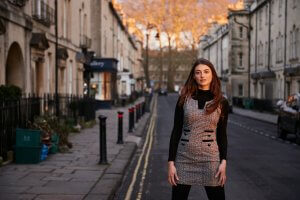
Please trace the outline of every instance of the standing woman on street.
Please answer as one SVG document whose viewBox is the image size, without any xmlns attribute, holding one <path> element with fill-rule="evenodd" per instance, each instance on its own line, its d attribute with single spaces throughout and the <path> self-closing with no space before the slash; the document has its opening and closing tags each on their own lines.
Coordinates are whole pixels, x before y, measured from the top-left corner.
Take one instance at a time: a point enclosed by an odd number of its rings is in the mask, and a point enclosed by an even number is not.
<svg viewBox="0 0 300 200">
<path fill-rule="evenodd" d="M 183 88 L 175 108 L 174 124 L 170 140 L 168 164 L 168 181 L 172 186 L 172 200 L 183 200 L 188 199 L 189 192 L 192 185 L 197 185 L 204 186 L 209 200 L 225 200 L 225 195 L 224 186 L 226 178 L 227 132 L 226 134 L 228 114 L 228 101 L 222 96 L 220 83 L 213 65 L 208 60 L 200 58 L 194 64 L 188 78 Z"/>
</svg>

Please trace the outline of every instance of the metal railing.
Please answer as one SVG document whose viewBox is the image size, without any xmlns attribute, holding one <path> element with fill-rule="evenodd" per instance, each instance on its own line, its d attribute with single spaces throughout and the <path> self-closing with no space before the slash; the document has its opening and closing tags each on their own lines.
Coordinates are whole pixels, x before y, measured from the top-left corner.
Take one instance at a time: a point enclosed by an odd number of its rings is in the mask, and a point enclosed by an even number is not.
<svg viewBox="0 0 300 200">
<path fill-rule="evenodd" d="M 52 8 L 42 0 L 33 0 L 32 7 L 32 15 L 33 19 L 34 19 L 39 22 L 49 27 L 50 25 L 55 23 L 54 14 L 54 9 Z"/>
<path fill-rule="evenodd" d="M 14 5 L 21 7 L 25 6 L 26 2 L 27 1 L 29 0 L 8 0 L 8 2 Z"/>
<path fill-rule="evenodd" d="M 17 100 L 0 100 L 0 155 L 5 162 L 7 159 L 7 152 L 13 150 L 13 146 L 15 145 L 15 132 L 16 128 L 28 128 L 30 123 L 34 123 L 34 118 L 39 116 L 46 115 L 55 115 L 55 110 L 56 106 L 55 101 L 55 95 L 49 94 L 45 94 L 43 98 L 32 96 L 24 97 Z M 64 119 L 73 119 L 77 123 L 78 117 L 82 117 L 86 121 L 95 120 L 95 98 L 90 98 L 71 95 L 59 95 L 58 101 L 59 107 L 59 118 Z"/>
</svg>

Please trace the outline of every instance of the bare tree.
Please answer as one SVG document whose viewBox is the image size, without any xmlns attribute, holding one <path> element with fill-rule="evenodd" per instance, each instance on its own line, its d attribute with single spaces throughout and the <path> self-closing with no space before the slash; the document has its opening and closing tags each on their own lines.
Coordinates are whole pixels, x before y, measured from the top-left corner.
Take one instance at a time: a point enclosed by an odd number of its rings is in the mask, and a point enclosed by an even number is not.
<svg viewBox="0 0 300 200">
<path fill-rule="evenodd" d="M 231 4 L 233 0 L 137 0 L 123 0 L 121 4 L 125 13 L 123 18 L 134 19 L 135 26 L 140 28 L 144 31 L 150 31 L 150 27 L 156 30 L 160 37 L 156 37 L 159 41 L 160 55 L 161 57 L 159 66 L 160 76 L 159 80 L 161 86 L 162 76 L 162 69 L 163 61 L 167 56 L 168 70 L 168 82 L 167 84 L 168 90 L 173 91 L 174 87 L 174 75 L 180 63 L 177 57 L 174 56 L 180 51 L 189 52 L 189 62 L 197 57 L 197 49 L 200 39 L 208 30 L 212 22 L 225 23 L 227 22 L 227 16 L 228 6 L 234 8 L 235 5 Z M 144 68 L 146 79 L 149 80 L 148 67 L 145 63 Z M 166 45 L 168 49 L 168 55 L 165 55 L 162 50 Z M 166 36 L 167 42 L 163 42 L 162 34 Z"/>
</svg>

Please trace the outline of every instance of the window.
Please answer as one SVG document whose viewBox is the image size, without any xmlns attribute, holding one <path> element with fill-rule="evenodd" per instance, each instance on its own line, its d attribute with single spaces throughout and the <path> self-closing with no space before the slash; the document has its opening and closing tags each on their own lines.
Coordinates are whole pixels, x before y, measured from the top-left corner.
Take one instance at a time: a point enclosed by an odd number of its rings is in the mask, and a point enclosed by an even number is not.
<svg viewBox="0 0 300 200">
<path fill-rule="evenodd" d="M 265 25 L 268 25 L 269 17 L 269 13 L 268 4 L 265 9 Z"/>
<path fill-rule="evenodd" d="M 243 84 L 239 84 L 238 87 L 238 94 L 239 96 L 243 96 Z"/>
<path fill-rule="evenodd" d="M 298 59 L 300 56 L 300 40 L 299 42 L 300 38 L 300 32 L 298 27 L 296 30 L 296 35 L 295 33 L 296 37 L 296 55 Z"/>
<path fill-rule="evenodd" d="M 104 51 L 106 55 L 107 53 L 107 40 L 106 29 L 104 32 Z"/>
<path fill-rule="evenodd" d="M 261 45 L 260 52 L 261 50 L 260 55 L 260 65 L 263 65 L 264 61 L 264 46 L 262 42 Z"/>
<path fill-rule="evenodd" d="M 289 50 L 289 55 L 290 59 L 293 59 L 293 31 L 290 31 L 290 36 L 289 43 L 290 41 L 289 46 L 290 49 Z"/>
<path fill-rule="evenodd" d="M 259 30 L 263 29 L 262 28 L 262 10 L 260 10 L 258 11 L 259 25 Z"/>
<path fill-rule="evenodd" d="M 68 89 L 68 93 L 71 94 L 72 94 L 73 79 L 73 62 L 74 61 L 70 60 L 70 64 L 68 68 L 68 75 L 69 73 L 68 82 L 69 82 L 68 85 L 69 86 Z"/>
<path fill-rule="evenodd" d="M 126 81 L 123 80 L 121 86 L 122 84 L 121 89 L 122 87 L 121 91 L 121 94 L 124 95 L 126 94 Z"/>
<path fill-rule="evenodd" d="M 271 16 L 270 21 L 271 25 L 273 25 L 274 17 L 274 0 L 272 0 L 270 6 L 271 4 L 270 10 L 271 8 Z"/>
<path fill-rule="evenodd" d="M 264 60 L 265 62 L 265 66 L 268 66 L 268 49 L 269 51 L 268 46 L 268 42 L 265 42 L 265 52 L 264 50 L 265 54 L 265 58 Z"/>
<path fill-rule="evenodd" d="M 264 95 L 264 85 L 261 81 L 260 83 L 260 98 L 263 99 L 264 98 L 263 93 Z"/>
<path fill-rule="evenodd" d="M 84 24 L 83 29 L 84 35 L 87 36 L 87 24 L 88 26 L 87 18 L 87 14 L 84 14 L 84 19 L 83 20 Z"/>
<path fill-rule="evenodd" d="M 279 32 L 278 36 L 276 38 L 276 62 L 281 62 L 283 58 L 282 46 L 283 40 L 283 35 Z"/>
<path fill-rule="evenodd" d="M 290 82 L 286 82 L 286 96 L 290 96 Z"/>
<path fill-rule="evenodd" d="M 79 10 L 79 33 L 80 37 L 82 34 L 81 29 L 82 31 L 82 12 L 80 8 Z"/>
<path fill-rule="evenodd" d="M 264 56 L 263 58 L 264 54 L 263 44 L 261 41 L 258 46 L 258 63 L 259 65 L 263 65 L 263 64 Z"/>
<path fill-rule="evenodd" d="M 257 93 L 258 95 L 257 91 L 258 87 L 257 89 L 257 82 L 255 82 L 254 85 L 254 97 L 257 98 L 258 97 Z"/>
<path fill-rule="evenodd" d="M 99 75 L 100 84 L 99 85 L 98 94 L 95 98 L 98 100 L 111 100 L 112 95 L 111 94 L 111 73 L 109 72 L 101 72 Z M 125 86 L 126 88 L 126 85 Z"/>
<path fill-rule="evenodd" d="M 270 43 L 270 66 L 273 66 L 273 38 Z"/>
<path fill-rule="evenodd" d="M 278 3 L 278 16 L 281 17 L 282 13 L 281 15 L 282 11 L 282 8 L 283 0 L 279 0 Z"/>
<path fill-rule="evenodd" d="M 123 43 L 121 43 L 121 56 L 123 56 Z"/>
<path fill-rule="evenodd" d="M 243 27 L 241 25 L 239 28 L 240 38 L 243 38 Z"/>
<path fill-rule="evenodd" d="M 239 54 L 239 67 L 242 68 L 243 68 L 243 54 L 241 51 Z"/>
<path fill-rule="evenodd" d="M 279 37 L 276 37 L 276 62 L 278 62 L 279 58 L 278 54 L 279 55 L 278 51 L 279 53 L 279 44 L 278 40 L 279 42 Z"/>
<path fill-rule="evenodd" d="M 298 27 L 297 30 L 294 24 L 292 31 L 290 33 L 290 59 L 297 59 L 298 57 L 299 49 L 298 45 L 299 47 L 299 31 Z"/>
<path fill-rule="evenodd" d="M 48 55 L 47 70 L 46 68 L 47 76 L 46 74 L 47 80 L 46 78 L 47 82 L 47 91 L 45 92 L 49 93 L 51 92 L 50 83 L 52 82 L 51 79 L 51 75 L 50 71 L 51 73 L 52 59 L 52 55 L 49 51 Z"/>
</svg>

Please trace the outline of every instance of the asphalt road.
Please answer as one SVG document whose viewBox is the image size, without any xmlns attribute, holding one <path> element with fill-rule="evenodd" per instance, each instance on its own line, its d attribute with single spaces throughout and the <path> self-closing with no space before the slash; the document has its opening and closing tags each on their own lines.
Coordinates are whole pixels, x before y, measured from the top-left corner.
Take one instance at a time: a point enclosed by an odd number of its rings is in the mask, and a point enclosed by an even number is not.
<svg viewBox="0 0 300 200">
<path fill-rule="evenodd" d="M 227 129 L 228 137 L 227 181 L 225 187 L 226 199 L 231 200 L 296 200 L 300 199 L 300 146 L 290 141 L 284 141 L 276 138 L 276 126 L 271 124 L 233 114 L 230 114 Z M 168 96 L 158 96 L 156 122 L 151 136 L 147 140 L 145 132 L 144 140 L 146 145 L 143 152 L 143 146 L 138 150 L 128 169 L 122 185 L 116 195 L 115 200 L 127 199 L 160 200 L 166 200 L 171 199 L 171 188 L 167 181 L 167 163 L 169 139 L 173 124 L 174 110 L 178 96 L 173 93 Z M 199 186 L 193 186 L 190 192 L 189 200 L 207 199 L 204 188 Z M 154 139 L 150 142 L 151 137 Z M 146 153 L 148 149 L 148 156 Z"/>
</svg>

